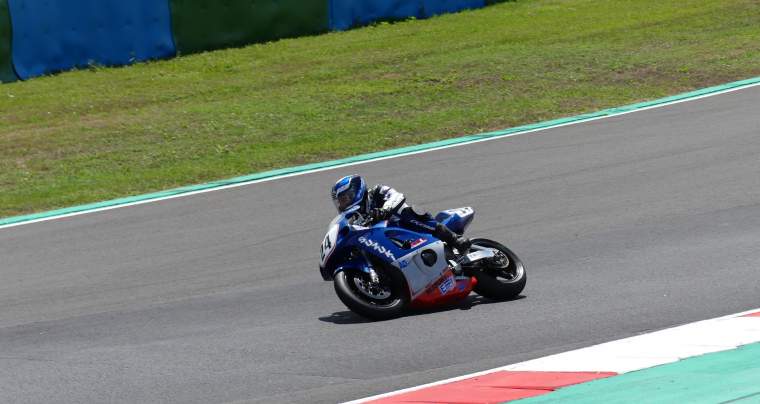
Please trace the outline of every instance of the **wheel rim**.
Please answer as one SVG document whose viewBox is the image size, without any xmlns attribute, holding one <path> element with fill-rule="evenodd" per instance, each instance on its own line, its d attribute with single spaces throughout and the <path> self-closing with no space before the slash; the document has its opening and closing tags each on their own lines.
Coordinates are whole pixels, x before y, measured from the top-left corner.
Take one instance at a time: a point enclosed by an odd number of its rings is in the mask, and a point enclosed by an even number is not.
<svg viewBox="0 0 760 404">
<path fill-rule="evenodd" d="M 503 283 L 515 283 L 521 280 L 524 274 L 524 270 L 522 266 L 515 266 L 515 268 L 494 268 L 493 271 L 499 281 Z"/>
<path fill-rule="evenodd" d="M 524 275 L 524 269 L 522 265 L 517 263 L 508 253 L 497 248 L 487 245 L 482 246 L 490 249 L 494 252 L 495 256 L 491 264 L 491 261 L 486 269 L 486 270 L 500 282 L 508 284 L 520 282 Z"/>
<path fill-rule="evenodd" d="M 400 299 L 399 294 L 393 290 L 392 283 L 389 279 L 385 278 L 386 274 L 380 273 L 380 282 L 375 284 L 372 283 L 366 274 L 352 271 L 352 273 L 347 273 L 347 282 L 349 287 L 353 292 L 354 296 L 368 304 L 379 308 L 384 307 L 388 307 L 396 305 Z"/>
<path fill-rule="evenodd" d="M 360 277 L 353 277 L 353 282 L 359 292 L 373 300 L 380 301 L 386 300 L 392 296 L 392 292 L 387 285 L 375 284 Z"/>
</svg>

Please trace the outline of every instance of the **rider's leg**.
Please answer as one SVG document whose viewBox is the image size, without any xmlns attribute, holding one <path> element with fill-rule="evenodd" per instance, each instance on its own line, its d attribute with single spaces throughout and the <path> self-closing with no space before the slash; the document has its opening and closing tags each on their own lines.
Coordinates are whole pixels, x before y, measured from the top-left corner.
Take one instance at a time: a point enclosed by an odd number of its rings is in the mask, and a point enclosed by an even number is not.
<svg viewBox="0 0 760 404">
<path fill-rule="evenodd" d="M 429 233 L 461 252 L 465 252 L 470 247 L 470 241 L 465 237 L 460 237 L 443 224 L 436 221 L 432 215 L 428 213 L 422 214 L 416 213 L 411 206 L 405 204 L 398 210 L 399 221 L 401 226 L 417 232 Z"/>
<path fill-rule="evenodd" d="M 447 227 L 441 223 L 437 223 L 436 226 L 435 232 L 431 233 L 436 237 L 442 240 L 451 246 L 455 248 L 461 253 L 466 252 L 469 248 L 471 244 L 470 240 L 468 238 L 458 235 L 452 231 Z"/>
</svg>

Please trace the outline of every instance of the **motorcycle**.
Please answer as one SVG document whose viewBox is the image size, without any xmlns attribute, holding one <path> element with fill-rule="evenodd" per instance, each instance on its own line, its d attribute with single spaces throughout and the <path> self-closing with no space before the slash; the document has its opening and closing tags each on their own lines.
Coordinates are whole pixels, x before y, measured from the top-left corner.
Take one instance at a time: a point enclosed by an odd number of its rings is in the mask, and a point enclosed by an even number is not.
<svg viewBox="0 0 760 404">
<path fill-rule="evenodd" d="M 352 311 L 364 317 L 379 320 L 394 318 L 412 308 L 434 308 L 464 300 L 472 291 L 491 300 L 508 300 L 516 298 L 524 289 L 527 277 L 525 267 L 515 253 L 500 243 L 482 238 L 472 239 L 469 251 L 458 251 L 430 234 L 419 233 L 395 226 L 393 221 L 383 220 L 376 223 L 358 212 L 358 206 L 334 217 L 321 244 L 320 272 L 324 281 L 332 281 L 338 298 Z M 474 210 L 469 207 L 441 211 L 434 218 L 459 235 L 463 234 L 474 218 Z"/>
</svg>

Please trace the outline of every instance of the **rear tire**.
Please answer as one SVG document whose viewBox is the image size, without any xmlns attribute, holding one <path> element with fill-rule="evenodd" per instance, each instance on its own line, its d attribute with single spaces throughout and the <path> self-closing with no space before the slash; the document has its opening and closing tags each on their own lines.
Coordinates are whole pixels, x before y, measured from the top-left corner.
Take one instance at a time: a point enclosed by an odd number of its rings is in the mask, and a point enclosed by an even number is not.
<svg viewBox="0 0 760 404">
<path fill-rule="evenodd" d="M 496 249 L 506 255 L 509 260 L 509 263 L 506 268 L 496 268 L 490 267 L 473 270 L 472 275 L 477 279 L 477 283 L 474 289 L 475 292 L 487 298 L 500 301 L 513 299 L 520 295 L 526 285 L 527 275 L 524 265 L 516 254 L 500 243 L 486 239 L 473 239 L 471 244 L 479 246 Z"/>
<path fill-rule="evenodd" d="M 397 317 L 402 314 L 409 301 L 406 285 L 401 274 L 395 271 L 381 270 L 376 269 L 381 281 L 383 295 L 374 297 L 362 289 L 362 285 L 366 285 L 369 280 L 368 274 L 357 270 L 342 271 L 334 276 L 334 288 L 340 300 L 353 312 L 367 318 L 375 320 L 385 320 Z M 389 294 L 385 298 L 384 294 Z"/>
</svg>

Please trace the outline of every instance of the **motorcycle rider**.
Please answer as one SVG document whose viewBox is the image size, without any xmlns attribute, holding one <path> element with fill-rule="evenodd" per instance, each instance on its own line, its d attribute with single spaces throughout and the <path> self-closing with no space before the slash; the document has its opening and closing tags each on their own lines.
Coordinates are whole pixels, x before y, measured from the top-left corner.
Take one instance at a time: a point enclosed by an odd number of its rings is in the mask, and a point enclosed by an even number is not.
<svg viewBox="0 0 760 404">
<path fill-rule="evenodd" d="M 360 214 L 371 218 L 373 222 L 387 219 L 396 222 L 399 226 L 415 232 L 431 234 L 456 249 L 461 253 L 466 252 L 470 245 L 469 239 L 459 236 L 441 223 L 437 222 L 433 216 L 428 213 L 420 214 L 414 211 L 413 207 L 406 203 L 406 199 L 403 194 L 388 186 L 382 184 L 378 184 L 368 190 L 364 179 L 358 175 L 350 175 L 339 179 L 332 188 L 331 196 L 336 208 L 341 213 L 358 205 Z"/>
</svg>

